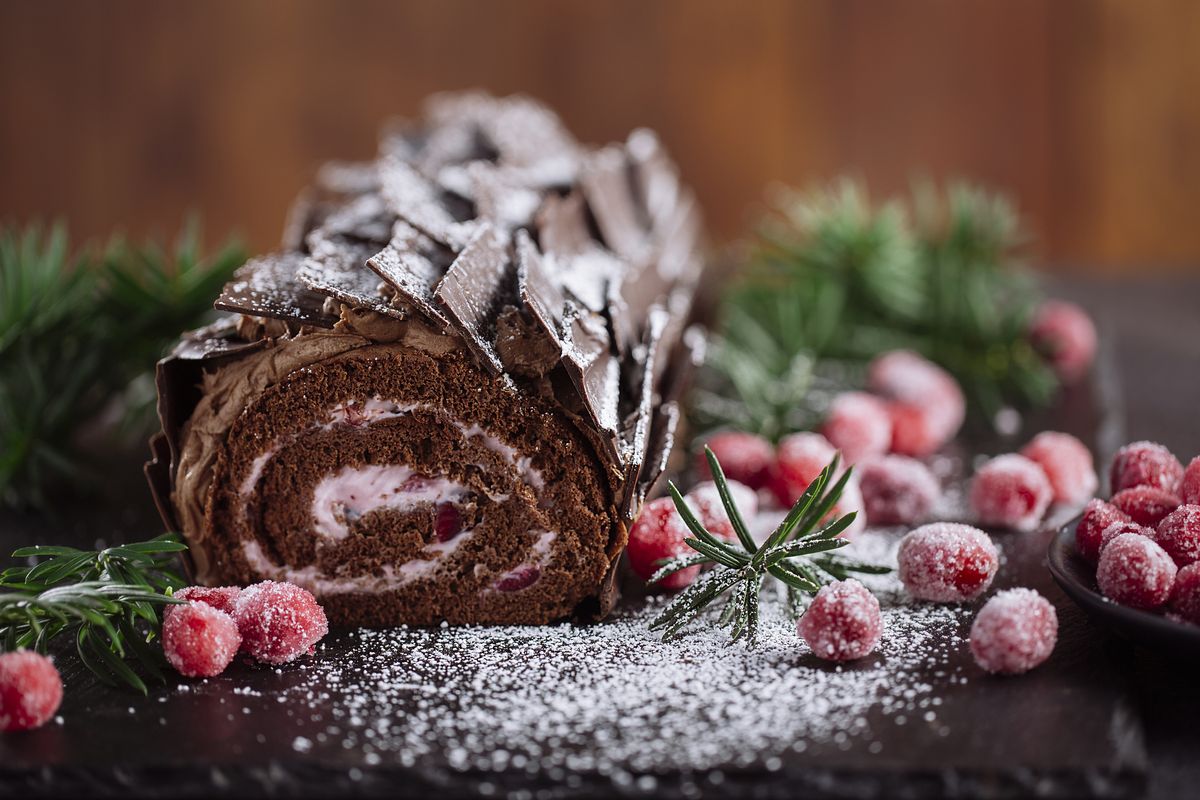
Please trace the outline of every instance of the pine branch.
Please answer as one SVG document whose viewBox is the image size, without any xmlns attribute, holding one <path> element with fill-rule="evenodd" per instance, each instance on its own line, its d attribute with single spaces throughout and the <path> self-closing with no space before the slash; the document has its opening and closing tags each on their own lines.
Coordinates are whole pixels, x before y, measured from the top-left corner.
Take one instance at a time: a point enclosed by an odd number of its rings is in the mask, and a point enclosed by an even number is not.
<svg viewBox="0 0 1200 800">
<path fill-rule="evenodd" d="M 729 628 L 732 642 L 745 638 L 752 646 L 757 642 L 761 588 L 768 574 L 786 585 L 789 609 L 798 616 L 807 605 L 807 599 L 824 584 L 854 573 L 883 574 L 890 569 L 847 559 L 833 552 L 850 543 L 838 537 L 855 519 L 854 512 L 831 520 L 830 515 L 852 472 L 848 469 L 835 480 L 839 463 L 836 457 L 808 488 L 773 532 L 759 545 L 752 538 L 730 492 L 726 478 L 717 458 L 707 446 L 705 452 L 722 504 L 737 536 L 737 543 L 726 542 L 710 533 L 687 505 L 674 482 L 668 486 L 680 516 L 693 537 L 684 540 L 697 553 L 668 560 L 651 578 L 652 584 L 680 570 L 699 565 L 714 565 L 695 583 L 683 590 L 650 625 L 652 630 L 661 630 L 664 641 L 675 637 L 708 606 L 726 596 L 717 624 Z"/>
</svg>

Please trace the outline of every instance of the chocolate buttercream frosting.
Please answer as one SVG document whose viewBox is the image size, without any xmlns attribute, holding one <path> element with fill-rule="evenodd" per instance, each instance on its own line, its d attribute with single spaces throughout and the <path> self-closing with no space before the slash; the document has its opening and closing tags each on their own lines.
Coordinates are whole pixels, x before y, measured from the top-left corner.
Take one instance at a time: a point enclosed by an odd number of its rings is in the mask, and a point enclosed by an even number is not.
<svg viewBox="0 0 1200 800">
<path fill-rule="evenodd" d="M 675 400 L 702 353 L 703 335 L 686 326 L 702 264 L 698 207 L 653 132 L 637 130 L 624 142 L 593 149 L 575 141 L 552 112 L 529 98 L 465 93 L 433 97 L 420 121 L 389 127 L 376 161 L 326 166 L 289 213 L 282 249 L 246 263 L 214 303 L 228 315 L 208 328 L 186 334 L 157 370 L 162 433 L 154 438 L 146 475 L 166 524 L 187 539 L 193 579 L 209 585 L 286 579 L 314 591 L 334 621 L 346 624 L 531 623 L 604 616 L 615 602 L 615 568 L 637 510 L 668 463 L 679 416 Z"/>
</svg>

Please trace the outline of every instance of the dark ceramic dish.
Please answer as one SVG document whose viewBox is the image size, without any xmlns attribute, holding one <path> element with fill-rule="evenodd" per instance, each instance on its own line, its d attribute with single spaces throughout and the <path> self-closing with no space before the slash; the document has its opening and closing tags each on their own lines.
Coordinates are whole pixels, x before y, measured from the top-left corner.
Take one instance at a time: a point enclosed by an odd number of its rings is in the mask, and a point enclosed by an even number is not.
<svg viewBox="0 0 1200 800">
<path fill-rule="evenodd" d="M 1048 553 L 1050 571 L 1064 592 L 1096 622 L 1107 627 L 1127 639 L 1162 652 L 1200 661 L 1200 626 L 1174 621 L 1160 614 L 1125 607 L 1105 599 L 1098 590 L 1095 578 L 1095 568 L 1075 552 L 1075 535 L 1077 517 L 1061 528 L 1051 540 Z"/>
</svg>

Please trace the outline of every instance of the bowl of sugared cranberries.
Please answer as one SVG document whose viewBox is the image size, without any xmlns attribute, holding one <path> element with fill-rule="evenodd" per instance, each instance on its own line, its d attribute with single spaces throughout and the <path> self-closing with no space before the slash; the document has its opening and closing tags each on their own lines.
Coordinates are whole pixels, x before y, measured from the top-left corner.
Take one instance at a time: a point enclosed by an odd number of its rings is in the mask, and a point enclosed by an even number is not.
<svg viewBox="0 0 1200 800">
<path fill-rule="evenodd" d="M 1108 468 L 1110 497 L 1090 500 L 1080 515 L 1060 529 L 1051 542 L 1048 557 L 1051 573 L 1063 590 L 1094 620 L 1128 639 L 1177 656 L 1200 660 L 1200 504 L 1192 486 L 1200 477 L 1200 460 L 1193 460 L 1187 468 L 1164 446 L 1149 442 L 1136 442 L 1119 449 Z"/>
</svg>

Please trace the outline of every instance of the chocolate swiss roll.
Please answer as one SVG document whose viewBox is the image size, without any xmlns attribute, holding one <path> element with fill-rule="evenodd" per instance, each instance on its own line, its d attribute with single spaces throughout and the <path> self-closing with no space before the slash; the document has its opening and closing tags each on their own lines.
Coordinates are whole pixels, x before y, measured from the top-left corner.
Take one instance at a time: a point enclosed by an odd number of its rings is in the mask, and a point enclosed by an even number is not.
<svg viewBox="0 0 1200 800">
<path fill-rule="evenodd" d="M 281 251 L 247 262 L 214 304 L 226 314 L 209 328 L 188 333 L 157 369 L 161 430 L 146 471 L 166 524 L 186 538 L 193 580 L 208 586 L 280 579 L 304 586 L 319 598 L 332 621 L 343 624 L 532 623 L 602 617 L 615 601 L 614 572 L 631 521 L 667 462 L 678 417 L 675 397 L 698 357 L 702 337 L 686 325 L 701 264 L 697 206 L 652 132 L 637 130 L 623 143 L 590 149 L 573 140 L 552 113 L 532 100 L 469 93 L 435 97 L 420 122 L 391 127 L 371 163 L 328 165 L 291 210 Z"/>
</svg>

